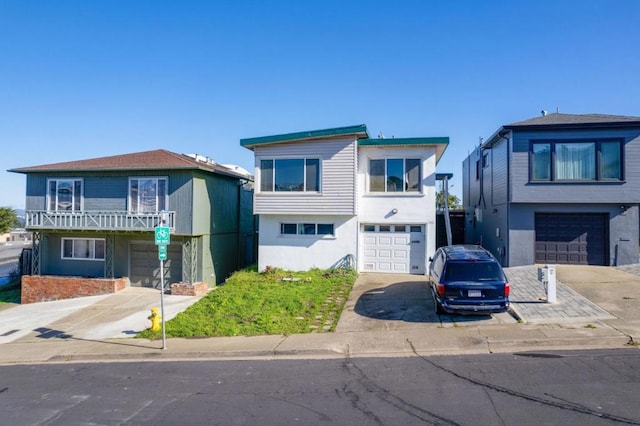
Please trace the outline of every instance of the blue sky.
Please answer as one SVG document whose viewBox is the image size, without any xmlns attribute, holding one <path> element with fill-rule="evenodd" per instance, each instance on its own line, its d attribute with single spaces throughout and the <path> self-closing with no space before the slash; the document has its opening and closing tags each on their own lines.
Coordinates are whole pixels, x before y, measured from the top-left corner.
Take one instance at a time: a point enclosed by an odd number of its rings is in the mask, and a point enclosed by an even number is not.
<svg viewBox="0 0 640 426">
<path fill-rule="evenodd" d="M 438 172 L 454 172 L 452 193 L 462 195 L 461 162 L 480 140 L 489 136 L 501 125 L 537 116 L 542 109 L 571 113 L 598 113 L 640 116 L 640 32 L 637 28 L 640 15 L 640 0 L 446 1 L 123 1 L 0 1 L 0 206 L 24 208 L 25 175 L 6 173 L 6 169 L 164 148 L 179 153 L 198 153 L 253 170 L 252 152 L 239 146 L 241 138 L 366 123 L 372 137 L 382 132 L 386 137 L 450 136 L 450 145 L 438 166 Z"/>
</svg>

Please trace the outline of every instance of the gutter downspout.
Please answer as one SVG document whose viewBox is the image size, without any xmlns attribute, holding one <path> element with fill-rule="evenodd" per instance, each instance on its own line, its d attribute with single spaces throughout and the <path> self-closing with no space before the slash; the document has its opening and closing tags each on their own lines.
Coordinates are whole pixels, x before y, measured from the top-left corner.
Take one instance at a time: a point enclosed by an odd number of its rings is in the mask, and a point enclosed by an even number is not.
<svg viewBox="0 0 640 426">
<path fill-rule="evenodd" d="M 447 245 L 452 246 L 452 233 L 449 213 L 448 198 L 449 193 L 448 192 L 448 178 L 446 175 L 443 180 L 443 185 L 444 207 L 445 225 L 447 237 Z"/>
</svg>

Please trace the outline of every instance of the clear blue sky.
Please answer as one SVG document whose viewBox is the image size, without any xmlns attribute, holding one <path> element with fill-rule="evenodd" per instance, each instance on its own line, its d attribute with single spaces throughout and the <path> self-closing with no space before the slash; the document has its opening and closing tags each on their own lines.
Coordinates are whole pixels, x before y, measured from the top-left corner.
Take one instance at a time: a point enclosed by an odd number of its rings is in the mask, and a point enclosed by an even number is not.
<svg viewBox="0 0 640 426">
<path fill-rule="evenodd" d="M 461 162 L 482 137 L 489 137 L 500 125 L 537 116 L 542 109 L 572 113 L 598 113 L 640 116 L 640 0 L 436 1 L 150 1 L 50 1 L 0 0 L 0 206 L 24 207 L 25 175 L 6 173 L 6 169 L 164 148 L 179 153 L 198 153 L 253 170 L 252 152 L 239 146 L 241 138 L 366 123 L 372 137 L 381 132 L 387 137 L 450 136 L 450 145 L 439 164 L 438 172 L 454 172 L 452 193 L 462 195 Z"/>
</svg>

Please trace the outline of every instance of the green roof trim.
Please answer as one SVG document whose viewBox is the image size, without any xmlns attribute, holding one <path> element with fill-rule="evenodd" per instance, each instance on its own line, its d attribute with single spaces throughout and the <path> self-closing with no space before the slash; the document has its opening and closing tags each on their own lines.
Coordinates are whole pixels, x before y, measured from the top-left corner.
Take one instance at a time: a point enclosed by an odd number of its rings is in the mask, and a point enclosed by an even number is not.
<svg viewBox="0 0 640 426">
<path fill-rule="evenodd" d="M 367 139 L 362 139 L 358 141 L 358 145 L 365 146 L 383 146 L 406 145 L 449 145 L 449 137 L 415 137 L 413 138 L 389 138 Z"/>
<path fill-rule="evenodd" d="M 240 145 L 244 147 L 250 148 L 257 145 L 280 143 L 292 141 L 310 139 L 355 134 L 367 138 L 369 137 L 367 131 L 366 124 L 357 125 L 319 130 L 306 131 L 284 134 L 251 138 L 240 139 Z"/>
</svg>

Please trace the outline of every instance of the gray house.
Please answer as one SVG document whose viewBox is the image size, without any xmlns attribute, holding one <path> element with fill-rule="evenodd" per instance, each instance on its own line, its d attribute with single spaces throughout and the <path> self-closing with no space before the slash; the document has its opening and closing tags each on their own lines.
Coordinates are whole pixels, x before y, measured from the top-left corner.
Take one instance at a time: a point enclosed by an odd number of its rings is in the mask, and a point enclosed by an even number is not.
<svg viewBox="0 0 640 426">
<path fill-rule="evenodd" d="M 252 176 L 218 164 L 201 155 L 184 155 L 162 150 L 144 152 L 14 169 L 9 171 L 27 174 L 25 228 L 33 234 L 31 268 L 33 285 L 41 289 L 27 301 L 46 300 L 105 292 L 100 280 L 120 280 L 116 287 L 124 285 L 158 287 L 160 282 L 159 257 L 154 241 L 154 228 L 163 223 L 170 228 L 171 236 L 164 265 L 165 284 L 181 283 L 214 285 L 224 280 L 233 271 L 254 261 L 253 247 Z M 82 281 L 58 280 L 54 277 L 81 277 Z M 62 288 L 48 293 L 55 285 Z"/>
<path fill-rule="evenodd" d="M 481 244 L 489 250 L 506 266 L 538 264 L 567 264 L 620 265 L 638 263 L 640 183 L 640 117 L 588 114 L 580 115 L 543 112 L 542 116 L 502 126 L 463 161 L 463 204 L 465 211 L 465 242 Z"/>
</svg>

